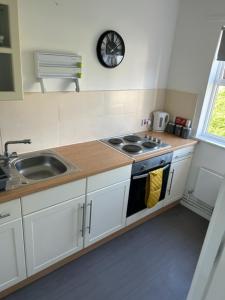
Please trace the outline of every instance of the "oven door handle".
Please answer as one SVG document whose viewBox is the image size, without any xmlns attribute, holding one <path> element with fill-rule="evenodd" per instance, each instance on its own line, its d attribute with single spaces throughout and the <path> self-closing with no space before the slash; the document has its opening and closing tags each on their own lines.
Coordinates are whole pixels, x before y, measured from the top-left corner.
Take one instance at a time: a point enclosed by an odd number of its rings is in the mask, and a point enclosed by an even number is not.
<svg viewBox="0 0 225 300">
<path fill-rule="evenodd" d="M 146 174 L 145 174 L 137 176 L 133 176 L 132 179 L 135 180 L 145 178 L 150 174 L 148 173 Z"/>
<path fill-rule="evenodd" d="M 148 177 L 149 173 L 150 172 L 152 171 L 149 171 L 148 173 L 137 176 L 133 176 L 132 179 L 135 180 L 144 178 Z M 170 167 L 170 164 L 167 164 L 164 168 L 163 166 L 163 171 Z"/>
</svg>

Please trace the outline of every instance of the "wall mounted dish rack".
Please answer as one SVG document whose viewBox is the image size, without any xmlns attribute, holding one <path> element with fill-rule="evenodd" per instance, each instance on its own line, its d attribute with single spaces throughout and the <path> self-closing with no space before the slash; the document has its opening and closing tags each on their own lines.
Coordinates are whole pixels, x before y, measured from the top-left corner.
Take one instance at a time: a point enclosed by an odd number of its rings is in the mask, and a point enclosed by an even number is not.
<svg viewBox="0 0 225 300">
<path fill-rule="evenodd" d="M 82 78 L 81 77 L 81 69 L 82 65 L 81 58 L 82 57 L 75 54 L 58 52 L 36 51 L 35 54 L 35 62 L 36 76 L 40 82 L 42 93 L 46 92 L 44 84 L 44 79 L 51 78 L 55 78 L 70 79 L 74 80 L 76 93 L 80 91 L 79 83 L 78 79 Z"/>
</svg>

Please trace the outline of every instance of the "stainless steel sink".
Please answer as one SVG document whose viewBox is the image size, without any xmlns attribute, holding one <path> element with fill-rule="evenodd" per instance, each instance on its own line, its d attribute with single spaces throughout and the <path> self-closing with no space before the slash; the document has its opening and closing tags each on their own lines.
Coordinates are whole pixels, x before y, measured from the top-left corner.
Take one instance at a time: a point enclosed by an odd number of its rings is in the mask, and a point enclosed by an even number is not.
<svg viewBox="0 0 225 300">
<path fill-rule="evenodd" d="M 69 172 L 78 170 L 80 169 L 67 162 L 62 158 L 52 151 L 41 151 L 37 152 L 21 155 L 17 158 L 11 161 L 10 166 L 10 170 L 13 175 L 14 173 L 14 178 L 17 178 L 17 182 L 19 180 L 20 184 L 25 184 L 44 180 L 45 179 L 56 177 L 70 173 Z"/>
<path fill-rule="evenodd" d="M 20 159 L 14 163 L 15 167 L 20 174 L 21 174 L 26 178 L 33 180 L 38 180 L 47 178 L 59 175 L 64 173 L 67 171 L 67 167 L 60 161 L 54 157 L 49 155 L 40 155 L 40 156 L 25 158 Z"/>
</svg>

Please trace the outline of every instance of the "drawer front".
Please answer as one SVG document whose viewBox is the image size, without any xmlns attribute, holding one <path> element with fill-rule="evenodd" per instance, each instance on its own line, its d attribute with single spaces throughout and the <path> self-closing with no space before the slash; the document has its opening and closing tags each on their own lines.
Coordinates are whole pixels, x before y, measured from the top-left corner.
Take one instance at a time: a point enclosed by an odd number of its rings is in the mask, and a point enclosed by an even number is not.
<svg viewBox="0 0 225 300">
<path fill-rule="evenodd" d="M 44 191 L 39 192 L 23 197 L 22 198 L 22 214 L 25 215 L 32 213 L 51 206 L 55 205 L 74 198 L 81 196 L 85 194 L 86 183 L 86 179 L 82 179 L 77 181 L 58 186 Z"/>
<path fill-rule="evenodd" d="M 174 151 L 173 155 L 172 162 L 175 162 L 180 160 L 185 159 L 192 156 L 195 148 L 195 146 L 190 146 L 188 147 L 187 147 Z"/>
<path fill-rule="evenodd" d="M 21 218 L 21 208 L 20 199 L 18 199 L 10 201 L 0 204 L 0 225 L 5 223 L 16 219 Z"/>
<path fill-rule="evenodd" d="M 132 165 L 129 165 L 127 166 L 115 169 L 89 177 L 88 176 L 87 183 L 87 191 L 88 193 L 114 184 L 130 179 L 131 175 L 131 169 Z"/>
</svg>

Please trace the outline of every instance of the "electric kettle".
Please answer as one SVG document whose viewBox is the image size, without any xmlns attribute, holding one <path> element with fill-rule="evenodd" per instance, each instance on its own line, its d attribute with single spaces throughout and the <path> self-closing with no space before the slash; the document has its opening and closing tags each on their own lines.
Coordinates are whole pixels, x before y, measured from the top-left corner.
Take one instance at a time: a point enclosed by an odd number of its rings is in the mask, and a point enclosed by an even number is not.
<svg viewBox="0 0 225 300">
<path fill-rule="evenodd" d="M 161 132 L 165 130 L 166 126 L 169 121 L 169 114 L 165 112 L 159 111 L 155 111 L 157 112 L 153 112 L 153 131 L 157 131 Z"/>
</svg>

